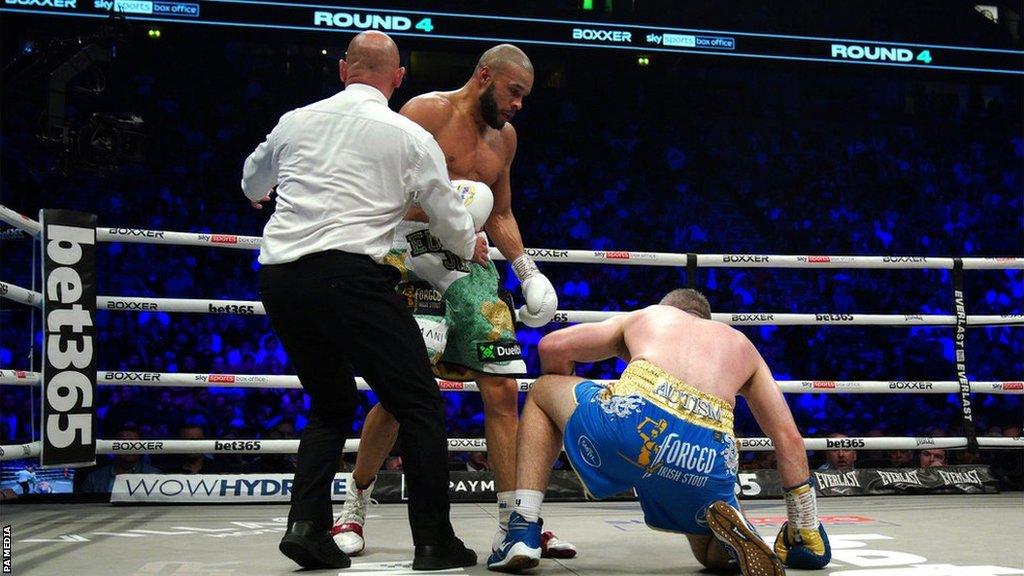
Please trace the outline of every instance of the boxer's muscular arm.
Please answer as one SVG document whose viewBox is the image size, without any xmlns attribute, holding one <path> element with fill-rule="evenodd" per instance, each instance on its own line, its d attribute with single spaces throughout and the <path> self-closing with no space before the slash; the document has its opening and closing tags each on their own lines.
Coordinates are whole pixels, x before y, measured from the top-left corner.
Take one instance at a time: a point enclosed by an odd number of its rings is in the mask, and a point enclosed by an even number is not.
<svg viewBox="0 0 1024 576">
<path fill-rule="evenodd" d="M 804 443 L 787 404 L 767 365 L 752 343 L 744 338 L 745 349 L 743 353 L 746 361 L 750 363 L 753 373 L 739 392 L 746 400 L 758 424 L 769 437 L 775 446 L 779 472 L 784 488 L 795 486 L 806 481 L 810 475 Z"/>
<path fill-rule="evenodd" d="M 575 362 L 594 362 L 613 357 L 620 357 L 629 362 L 630 354 L 625 342 L 624 331 L 626 325 L 633 313 L 614 316 L 606 320 L 595 323 L 580 324 L 549 333 L 539 342 L 538 351 L 542 365 L 542 374 L 553 374 L 572 375 Z"/>
<path fill-rule="evenodd" d="M 436 138 L 439 132 L 451 118 L 453 111 L 453 107 L 450 101 L 440 95 L 429 93 L 413 97 L 400 109 L 399 113 L 415 122 Z"/>
<path fill-rule="evenodd" d="M 517 138 L 515 129 L 510 124 L 506 123 L 502 130 L 501 135 L 505 145 L 506 159 L 503 167 L 492 187 L 494 203 L 490 217 L 484 227 L 493 243 L 510 263 L 524 253 L 523 242 L 517 222 L 512 212 L 511 203 L 510 169 L 517 147 Z"/>
<path fill-rule="evenodd" d="M 744 395 L 757 422 L 775 445 L 778 470 L 784 492 L 788 521 L 781 527 L 774 544 L 774 552 L 787 567 L 810 570 L 822 569 L 831 561 L 831 550 L 825 528 L 819 521 L 814 489 L 808 466 L 805 446 L 786 402 L 766 363 L 751 343 L 743 337 L 747 350 L 743 355 L 750 365 L 753 373 L 739 392 Z"/>
</svg>

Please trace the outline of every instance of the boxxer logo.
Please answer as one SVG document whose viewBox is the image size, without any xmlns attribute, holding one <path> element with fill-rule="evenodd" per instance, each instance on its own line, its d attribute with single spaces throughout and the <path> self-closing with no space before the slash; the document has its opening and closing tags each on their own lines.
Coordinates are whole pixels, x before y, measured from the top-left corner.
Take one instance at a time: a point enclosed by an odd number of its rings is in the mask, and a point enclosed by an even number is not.
<svg viewBox="0 0 1024 576">
<path fill-rule="evenodd" d="M 142 229 L 111 228 L 107 230 L 110 235 L 138 237 L 157 238 L 164 238 L 164 232 L 151 230 Z"/>
<path fill-rule="evenodd" d="M 42 7 L 63 8 L 68 8 L 75 9 L 77 6 L 77 0 L 4 0 L 5 5 L 36 6 Z"/>
<path fill-rule="evenodd" d="M 572 38 L 575 40 L 592 40 L 619 43 L 628 43 L 632 42 L 632 36 L 631 32 L 625 31 L 601 29 L 577 28 L 572 28 Z"/>
<path fill-rule="evenodd" d="M 568 255 L 568 250 L 541 249 L 533 248 L 526 248 L 525 250 L 526 254 L 532 257 L 549 258 L 566 258 Z"/>
<path fill-rule="evenodd" d="M 889 383 L 889 388 L 893 390 L 932 390 L 934 386 L 934 382 L 929 382 L 923 381 L 919 382 L 897 381 L 893 381 Z"/>
<path fill-rule="evenodd" d="M 924 257 L 900 257 L 884 256 L 882 259 L 883 262 L 900 263 L 910 263 L 925 262 L 928 260 Z"/>
<path fill-rule="evenodd" d="M 486 440 L 482 439 L 449 439 L 448 443 L 450 448 L 454 449 L 465 448 L 486 448 Z"/>
<path fill-rule="evenodd" d="M 766 263 L 770 262 L 770 256 L 752 255 L 723 255 L 722 259 L 723 263 Z"/>
<path fill-rule="evenodd" d="M 731 318 L 732 322 L 769 322 L 774 321 L 774 314 L 756 313 L 741 313 L 739 314 L 733 314 Z"/>
<path fill-rule="evenodd" d="M 106 372 L 103 376 L 104 381 L 154 381 L 159 382 L 161 375 L 157 373 L 127 372 Z"/>
<path fill-rule="evenodd" d="M 106 308 L 112 310 L 138 310 L 142 311 L 149 310 L 158 310 L 158 305 L 154 302 L 145 302 L 131 301 L 127 302 L 121 301 L 108 301 L 106 304 Z"/>
<path fill-rule="evenodd" d="M 111 446 L 113 451 L 141 452 L 154 451 L 159 451 L 163 450 L 163 442 L 143 441 L 114 441 Z"/>
</svg>

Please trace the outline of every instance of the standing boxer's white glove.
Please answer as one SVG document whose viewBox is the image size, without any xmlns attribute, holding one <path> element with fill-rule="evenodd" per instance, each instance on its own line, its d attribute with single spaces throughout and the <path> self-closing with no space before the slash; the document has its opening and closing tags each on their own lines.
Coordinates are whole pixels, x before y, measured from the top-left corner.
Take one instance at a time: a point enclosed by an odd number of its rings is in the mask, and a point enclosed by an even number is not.
<svg viewBox="0 0 1024 576">
<path fill-rule="evenodd" d="M 518 312 L 518 319 L 529 327 L 541 327 L 551 321 L 557 311 L 558 301 L 557 295 L 551 282 L 540 272 L 530 256 L 523 254 L 512 262 L 513 271 L 521 283 L 526 305 L 521 307 Z"/>
</svg>

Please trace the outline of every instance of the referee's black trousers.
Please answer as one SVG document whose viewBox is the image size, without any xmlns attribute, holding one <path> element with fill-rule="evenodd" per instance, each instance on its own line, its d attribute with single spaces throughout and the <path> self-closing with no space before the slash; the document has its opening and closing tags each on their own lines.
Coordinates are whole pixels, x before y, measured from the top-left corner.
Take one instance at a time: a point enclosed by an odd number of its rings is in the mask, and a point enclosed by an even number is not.
<svg viewBox="0 0 1024 576">
<path fill-rule="evenodd" d="M 263 266 L 260 271 L 260 292 L 267 314 L 311 401 L 310 421 L 301 436 L 288 521 L 311 521 L 325 529 L 332 525 L 331 484 L 338 469 L 345 440 L 349 437 L 358 400 L 354 370 L 365 378 L 386 410 L 397 418 L 409 501 L 409 518 L 415 545 L 447 544 L 454 536 L 449 517 L 447 450 L 443 401 L 431 371 L 420 330 L 402 298 L 394 290 L 398 272 L 365 256 L 335 250 L 311 254 L 291 263 Z"/>
</svg>

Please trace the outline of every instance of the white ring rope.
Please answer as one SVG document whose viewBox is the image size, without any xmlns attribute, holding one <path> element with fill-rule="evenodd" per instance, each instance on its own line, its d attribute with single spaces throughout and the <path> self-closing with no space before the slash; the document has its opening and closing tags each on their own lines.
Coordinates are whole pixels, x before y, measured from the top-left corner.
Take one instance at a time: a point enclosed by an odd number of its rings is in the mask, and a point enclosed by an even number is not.
<svg viewBox="0 0 1024 576">
<path fill-rule="evenodd" d="M 42 307 L 42 293 L 28 289 L 12 284 L 6 282 L 0 281 L 0 297 L 31 306 L 38 307 Z"/>
<path fill-rule="evenodd" d="M 712 313 L 712 319 L 730 325 L 750 326 L 779 325 L 796 326 L 825 325 L 941 326 L 953 326 L 956 322 L 956 315 L 891 314 L 844 314 L 834 313 L 812 314 L 784 313 Z M 556 312 L 553 323 L 577 323 L 598 322 L 629 311 L 579 311 L 567 310 Z M 1003 315 L 967 315 L 967 326 L 1024 326 L 1024 314 L 1007 314 Z"/>
<path fill-rule="evenodd" d="M 953 269 L 954 258 L 891 256 L 763 255 L 757 254 L 696 254 L 696 267 L 785 268 L 935 269 Z M 123 242 L 170 245 L 201 246 L 242 249 L 260 249 L 262 237 L 227 234 L 190 233 L 139 229 L 115 228 L 97 228 L 97 240 L 103 242 Z M 679 253 L 535 248 L 526 248 L 525 252 L 538 262 L 547 262 L 684 267 L 688 265 L 688 255 Z M 1024 269 L 1024 257 L 983 257 L 979 258 L 963 258 L 964 269 Z M 505 260 L 504 256 L 493 246 L 488 254 L 492 260 Z"/>
<path fill-rule="evenodd" d="M 696 254 L 696 267 L 788 268 L 933 269 L 953 269 L 955 259 L 945 257 L 792 255 L 735 254 Z M 97 227 L 97 240 L 101 242 L 121 242 L 191 246 L 207 246 L 254 250 L 260 248 L 262 237 L 226 234 L 179 232 L 141 229 Z M 685 267 L 688 263 L 688 255 L 679 253 L 593 250 L 572 250 L 541 248 L 526 248 L 526 253 L 539 262 L 585 263 Z M 964 269 L 1024 269 L 1024 257 L 962 257 Z M 39 223 L 0 204 L 0 220 L 37 235 L 42 231 Z M 505 259 L 496 248 L 491 248 L 490 257 L 495 260 Z"/>
<path fill-rule="evenodd" d="M 715 254 L 694 255 L 651 252 L 567 250 L 526 248 L 526 252 L 539 262 L 589 263 L 685 267 L 692 263 L 699 267 L 786 268 L 954 269 L 956 259 L 931 257 Z M 900 315 L 854 314 L 718 313 L 712 319 L 735 325 L 880 325 L 899 326 L 956 325 L 956 316 L 908 314 Z M 252 440 L 160 440 L 126 441 L 96 440 L 96 454 L 137 453 L 257 453 L 296 454 L 299 440 Z M 97 378 L 107 384 L 199 387 L 225 385 L 260 388 L 300 388 L 296 376 L 180 374 L 98 371 Z M 259 315 L 265 314 L 262 303 L 256 301 L 98 296 L 98 309 Z M 261 237 L 224 234 L 207 234 L 121 228 L 97 228 L 97 241 L 176 245 L 209 246 L 251 250 L 260 248 Z M 788 393 L 953 393 L 962 391 L 959 382 L 899 381 L 781 381 L 778 385 Z M 807 450 L 846 448 L 857 450 L 877 450 L 968 447 L 967 437 L 929 438 L 880 437 L 835 439 L 804 438 Z M 963 269 L 1024 269 L 1024 257 L 961 258 Z M 0 281 L 0 297 L 35 306 L 42 306 L 41 293 Z M 0 220 L 36 236 L 42 232 L 41 224 L 0 204 Z M 599 311 L 558 311 L 554 322 L 596 322 L 624 312 Z M 40 441 L 0 447 L 0 461 L 39 456 Z M 973 382 L 972 393 L 1022 394 L 1022 382 Z M 1024 315 L 968 315 L 967 325 L 1024 325 Z M 39 373 L 0 370 L 0 384 L 39 384 Z M 976 438 L 980 448 L 1024 448 L 1023 438 Z M 448 440 L 450 450 L 486 451 L 486 440 L 461 438 Z M 740 450 L 769 451 L 774 447 L 768 438 L 739 438 Z M 441 390 L 476 390 L 475 383 L 458 383 L 438 380 Z M 346 441 L 345 452 L 357 451 L 359 440 Z M 528 390 L 533 380 L 519 380 L 520 390 Z M 491 248 L 490 255 L 493 260 L 504 259 L 498 250 Z M 369 389 L 359 378 L 358 388 Z"/>
<path fill-rule="evenodd" d="M 141 440 L 110 440 L 96 439 L 96 455 L 129 454 L 293 454 L 297 453 L 299 440 L 236 439 L 224 440 L 187 440 L 165 439 Z M 966 437 L 851 437 L 842 439 L 820 438 L 804 438 L 805 449 L 810 451 L 842 449 L 847 450 L 907 450 L 930 449 L 964 449 L 969 445 Z M 28 444 L 0 446 L 0 461 L 6 461 L 39 456 L 40 443 L 36 441 Z M 979 448 L 1006 449 L 1024 449 L 1024 437 L 977 437 Z M 487 448 L 485 438 L 448 438 L 448 450 L 459 452 L 485 452 Z M 768 437 L 737 438 L 738 450 L 743 451 L 774 451 L 774 445 Z M 350 439 L 345 442 L 344 452 L 357 452 L 359 445 L 359 439 Z"/>
<path fill-rule="evenodd" d="M 254 375 L 232 374 L 138 372 L 122 371 L 97 371 L 97 382 L 101 385 L 118 385 L 156 387 L 187 387 L 192 388 L 223 387 L 265 389 L 302 389 L 298 377 L 293 375 Z M 959 393 L 961 389 L 958 381 L 903 381 L 899 380 L 877 381 L 786 380 L 777 382 L 783 393 L 870 394 L 940 394 Z M 1024 381 L 971 381 L 971 392 L 981 394 L 1024 395 Z M 8 370 L 0 370 L 0 385 L 39 385 L 42 375 L 37 372 Z M 454 392 L 479 392 L 476 382 L 461 382 L 436 379 L 440 390 Z M 517 379 L 519 390 L 523 392 L 531 389 L 534 379 Z M 367 391 L 371 389 L 363 378 L 357 376 L 356 382 L 358 390 Z M 591 379 L 604 385 L 615 381 L 609 379 Z"/>
<path fill-rule="evenodd" d="M 712 319 L 731 325 L 755 326 L 766 325 L 808 326 L 813 325 L 871 325 L 894 326 L 952 326 L 956 324 L 956 315 L 888 314 L 844 314 L 834 313 L 812 314 L 780 313 L 712 313 Z M 255 315 L 265 315 L 263 304 L 258 301 L 104 296 L 97 296 L 97 309 L 128 311 L 158 311 L 180 313 L 201 313 Z M 577 323 L 598 322 L 617 315 L 627 313 L 623 311 L 589 311 L 564 310 L 556 312 L 553 323 Z M 1024 326 L 1024 314 L 1006 314 L 1002 315 L 969 315 L 966 322 L 970 326 Z M 0 297 L 35 306 L 41 306 L 41 294 L 0 280 Z"/>
<path fill-rule="evenodd" d="M 42 231 L 42 226 L 39 222 L 8 208 L 0 203 L 0 220 L 29 233 L 34 236 L 38 236 Z"/>
</svg>

